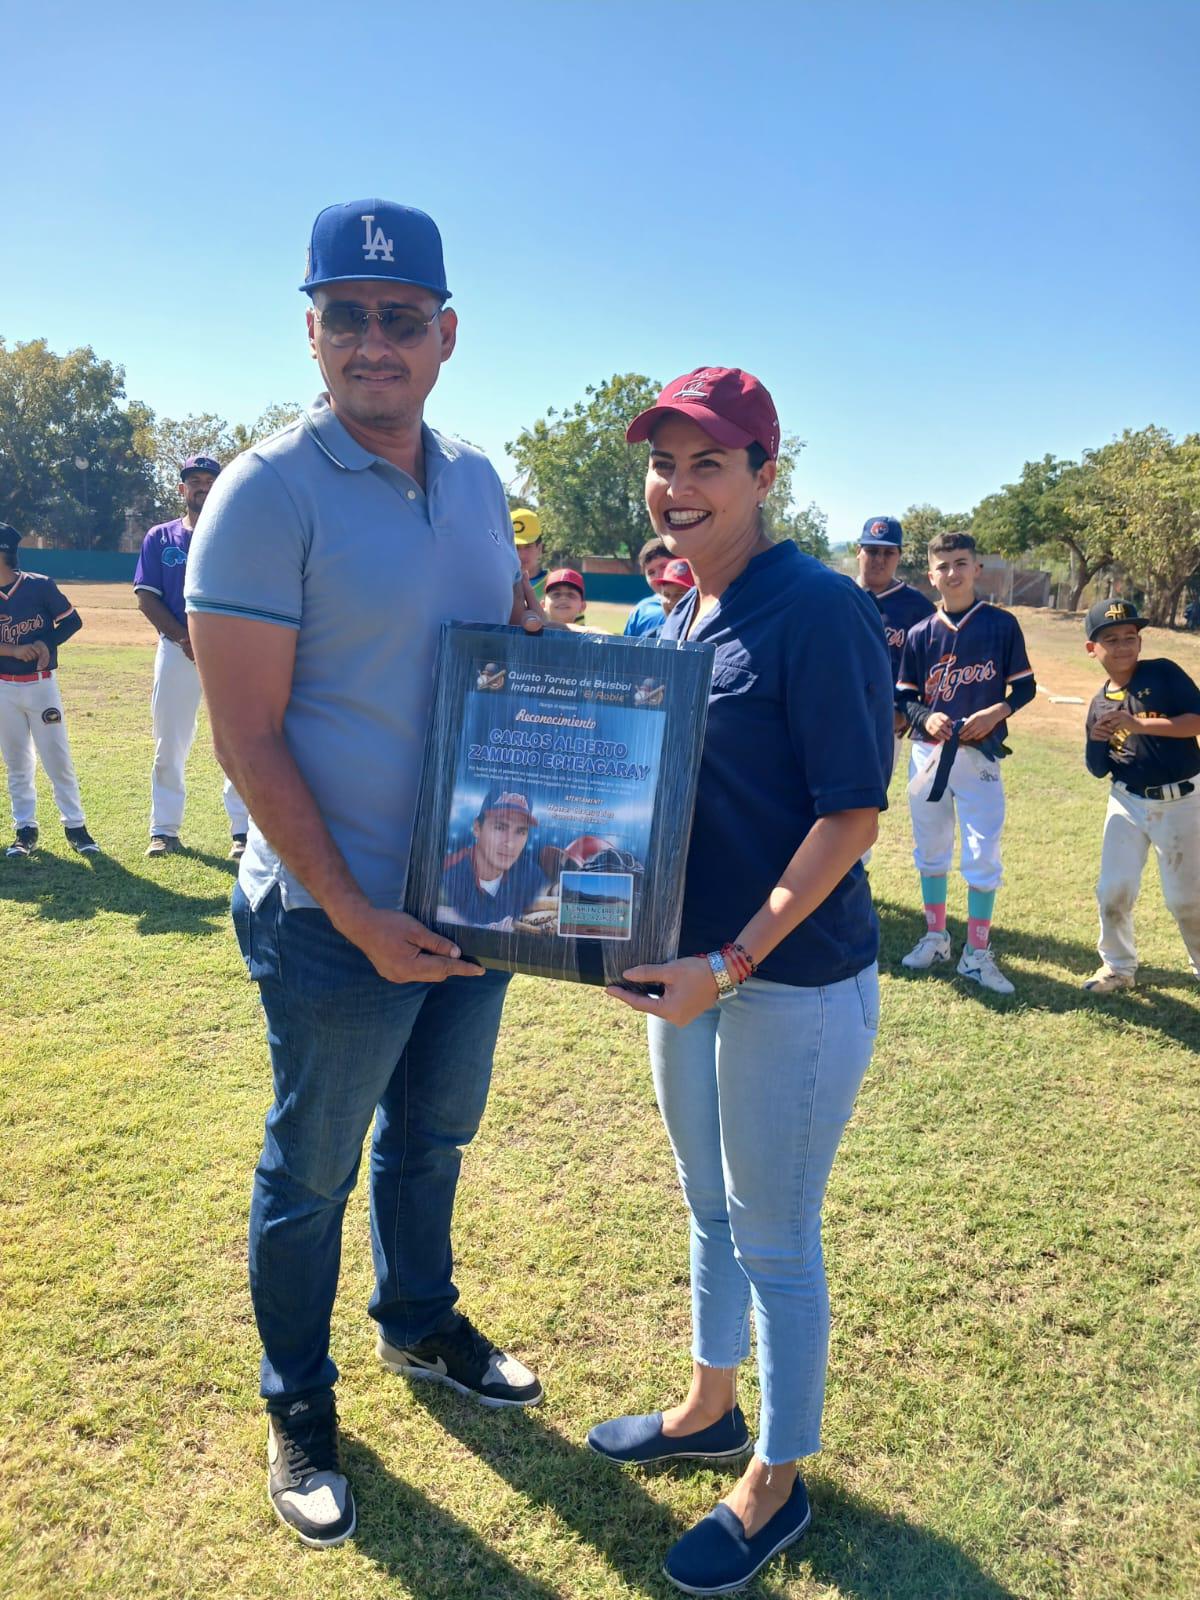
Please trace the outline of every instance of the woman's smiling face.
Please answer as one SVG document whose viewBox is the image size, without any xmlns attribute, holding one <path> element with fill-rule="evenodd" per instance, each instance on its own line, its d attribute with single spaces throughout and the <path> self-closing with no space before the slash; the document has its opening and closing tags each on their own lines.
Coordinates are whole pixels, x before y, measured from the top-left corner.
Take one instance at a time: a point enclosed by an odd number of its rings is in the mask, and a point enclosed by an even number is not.
<svg viewBox="0 0 1200 1600">
<path fill-rule="evenodd" d="M 757 508 L 766 497 L 775 478 L 775 461 L 767 461 L 756 473 L 749 470 L 746 449 L 721 446 L 695 422 L 679 413 L 665 417 L 653 433 L 645 486 L 646 505 L 655 531 L 672 551 L 688 559 L 725 546 L 757 525 Z"/>
</svg>

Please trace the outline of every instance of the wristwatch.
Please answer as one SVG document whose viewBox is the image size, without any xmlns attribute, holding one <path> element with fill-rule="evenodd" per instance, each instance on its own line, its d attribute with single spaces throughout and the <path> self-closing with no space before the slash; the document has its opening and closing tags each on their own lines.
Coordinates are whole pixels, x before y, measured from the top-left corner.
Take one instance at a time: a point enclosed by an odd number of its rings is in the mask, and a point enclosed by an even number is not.
<svg viewBox="0 0 1200 1600">
<path fill-rule="evenodd" d="M 737 992 L 737 986 L 730 975 L 722 954 L 716 951 L 706 953 L 706 958 L 716 984 L 718 1003 L 723 1002 L 735 996 Z"/>
</svg>

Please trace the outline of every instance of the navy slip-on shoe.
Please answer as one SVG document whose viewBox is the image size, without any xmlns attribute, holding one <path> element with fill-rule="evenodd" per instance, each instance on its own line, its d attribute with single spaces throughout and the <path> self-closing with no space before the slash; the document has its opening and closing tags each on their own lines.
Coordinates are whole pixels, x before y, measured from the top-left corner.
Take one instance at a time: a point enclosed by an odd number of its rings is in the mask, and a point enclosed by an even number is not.
<svg viewBox="0 0 1200 1600">
<path fill-rule="evenodd" d="M 662 1430 L 663 1413 L 620 1417 L 597 1425 L 590 1430 L 586 1440 L 590 1448 L 609 1459 L 625 1464 L 647 1464 L 669 1459 L 724 1460 L 745 1454 L 750 1445 L 749 1433 L 740 1406 L 735 1408 L 709 1427 L 683 1437 L 667 1437 Z"/>
<path fill-rule="evenodd" d="M 799 1538 L 811 1522 L 811 1511 L 805 1486 L 798 1476 L 788 1501 L 752 1538 L 747 1539 L 741 1520 L 724 1504 L 720 1504 L 677 1542 L 664 1561 L 663 1574 L 678 1588 L 691 1595 L 714 1595 L 734 1592 L 746 1585 L 773 1556 Z"/>
</svg>

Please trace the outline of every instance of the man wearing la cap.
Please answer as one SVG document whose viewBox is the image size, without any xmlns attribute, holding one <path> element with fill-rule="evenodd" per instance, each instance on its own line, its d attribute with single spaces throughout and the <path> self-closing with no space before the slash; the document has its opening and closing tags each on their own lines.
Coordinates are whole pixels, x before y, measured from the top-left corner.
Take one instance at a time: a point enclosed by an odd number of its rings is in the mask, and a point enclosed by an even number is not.
<svg viewBox="0 0 1200 1600">
<path fill-rule="evenodd" d="M 1132 602 L 1118 598 L 1096 602 L 1085 615 L 1086 648 L 1108 675 L 1087 710 L 1085 762 L 1094 777 L 1111 779 L 1096 894 L 1099 906 L 1101 967 L 1082 987 L 1100 996 L 1135 986 L 1138 965 L 1132 915 L 1149 849 L 1156 851 L 1164 899 L 1183 937 L 1193 977 L 1200 977 L 1200 688 L 1178 664 L 1166 658 L 1140 659 L 1142 619 Z"/>
<path fill-rule="evenodd" d="M 0 752 L 7 774 L 16 836 L 6 852 L 9 857 L 28 856 L 37 848 L 39 833 L 36 818 L 35 760 L 39 756 L 51 783 L 69 845 L 81 853 L 94 854 L 98 849 L 86 826 L 64 720 L 63 704 L 56 680 L 57 649 L 83 626 L 77 611 L 48 576 L 21 572 L 17 549 L 22 536 L 12 525 L 0 522 Z"/>
<path fill-rule="evenodd" d="M 195 453 L 180 468 L 180 492 L 186 506 L 182 516 L 150 529 L 144 537 L 133 581 L 139 607 L 158 635 L 151 704 L 155 751 L 151 780 L 150 857 L 159 857 L 182 850 L 181 831 L 186 800 L 185 767 L 195 736 L 202 687 L 193 658 L 184 599 L 185 573 L 196 521 L 221 468 L 215 457 Z M 238 860 L 244 848 L 247 830 L 247 810 L 231 782 L 226 777 L 223 796 L 232 836 L 230 856 Z"/>
<path fill-rule="evenodd" d="M 462 1153 L 482 1117 L 507 977 L 461 960 L 459 948 L 396 909 L 401 905 L 442 621 L 542 624 L 515 554 L 509 508 L 496 472 L 477 450 L 426 425 L 424 405 L 457 339 L 438 228 L 426 213 L 377 198 L 327 207 L 314 222 L 304 282 L 309 342 L 325 391 L 297 421 L 239 457 L 217 480 L 198 527 L 187 580 L 188 618 L 221 762 L 247 800 L 252 819 L 233 903 L 235 931 L 264 1006 L 275 1087 L 249 1213 L 251 1294 L 262 1345 L 261 1392 L 268 1409 L 269 1497 L 278 1516 L 310 1545 L 338 1544 L 355 1530 L 355 1500 L 339 1460 L 330 1331 L 345 1203 L 355 1183 L 363 1139 L 374 1117 L 370 1173 L 376 1352 L 390 1371 L 445 1383 L 491 1407 L 535 1405 L 543 1393 L 536 1377 L 457 1311 L 449 1231 Z"/>
<path fill-rule="evenodd" d="M 519 508 L 511 513 L 514 540 L 523 573 L 538 600 L 542 600 L 545 594 L 547 575 L 544 565 L 544 548 L 538 514 L 529 508 Z"/>
</svg>

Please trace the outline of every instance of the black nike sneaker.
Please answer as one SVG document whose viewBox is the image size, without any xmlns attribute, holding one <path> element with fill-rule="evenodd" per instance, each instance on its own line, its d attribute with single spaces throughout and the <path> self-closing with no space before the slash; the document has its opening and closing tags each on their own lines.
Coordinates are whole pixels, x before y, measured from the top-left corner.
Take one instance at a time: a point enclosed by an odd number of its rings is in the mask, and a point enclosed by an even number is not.
<svg viewBox="0 0 1200 1600">
<path fill-rule="evenodd" d="M 26 826 L 17 829 L 15 838 L 6 851 L 7 857 L 29 856 L 37 846 L 39 835 L 39 829 L 35 826 Z"/>
<path fill-rule="evenodd" d="M 74 827 L 66 827 L 64 831 L 67 840 L 73 849 L 80 853 L 99 853 L 99 847 L 91 836 L 85 825 Z"/>
<path fill-rule="evenodd" d="M 491 1408 L 535 1406 L 543 1399 L 543 1389 L 536 1375 L 515 1358 L 501 1350 L 474 1327 L 467 1317 L 457 1312 L 447 1327 L 404 1349 L 390 1343 L 381 1332 L 377 1346 L 378 1357 L 390 1371 L 414 1381 L 427 1380 L 447 1385 Z"/>
<path fill-rule="evenodd" d="M 340 1544 L 355 1532 L 356 1510 L 353 1494 L 340 1465 L 336 1409 L 332 1395 L 327 1393 L 268 1412 L 268 1495 L 275 1514 L 309 1546 L 324 1547 Z"/>
</svg>

